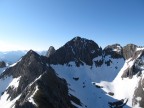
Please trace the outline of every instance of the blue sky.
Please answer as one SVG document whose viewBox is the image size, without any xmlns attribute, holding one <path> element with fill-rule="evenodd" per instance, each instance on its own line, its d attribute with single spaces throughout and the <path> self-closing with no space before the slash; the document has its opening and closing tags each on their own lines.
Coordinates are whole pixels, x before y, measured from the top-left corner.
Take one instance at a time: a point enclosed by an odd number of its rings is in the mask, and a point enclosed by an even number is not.
<svg viewBox="0 0 144 108">
<path fill-rule="evenodd" d="M 47 50 L 49 46 L 53 46 L 58 48 L 65 44 L 69 40 L 76 36 L 80 36 L 89 39 L 93 40 L 101 46 L 104 47 L 109 44 L 119 43 L 123 46 L 129 43 L 133 43 L 142 46 L 144 45 L 144 0 L 0 0 L 0 51 L 9 50 L 29 49 L 40 50 Z"/>
</svg>

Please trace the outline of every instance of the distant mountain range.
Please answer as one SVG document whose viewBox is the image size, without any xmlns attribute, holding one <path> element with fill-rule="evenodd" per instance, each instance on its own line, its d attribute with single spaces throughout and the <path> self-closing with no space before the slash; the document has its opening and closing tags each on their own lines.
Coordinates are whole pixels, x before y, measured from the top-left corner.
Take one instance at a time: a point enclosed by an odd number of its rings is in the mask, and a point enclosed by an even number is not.
<svg viewBox="0 0 144 108">
<path fill-rule="evenodd" d="M 4 61 L 10 64 L 12 64 L 16 62 L 17 61 L 29 51 L 26 50 L 20 50 L 16 51 L 4 51 L 6 52 L 0 51 L 0 61 Z M 48 51 L 35 51 L 40 55 L 41 55 L 45 56 L 47 52 Z"/>
<path fill-rule="evenodd" d="M 21 51 L 5 53 L 0 53 L 1 64 L 3 63 L 1 62 L 10 63 L 5 66 L 0 68 L 0 106 L 4 108 L 132 108 L 144 108 L 144 56 L 144 47 L 139 47 L 133 44 L 129 44 L 123 47 L 119 44 L 109 45 L 103 49 L 96 43 L 94 41 L 79 37 L 75 37 L 56 50 L 51 46 L 48 51 L 39 52 L 39 54 L 32 50 L 28 51 Z"/>
</svg>

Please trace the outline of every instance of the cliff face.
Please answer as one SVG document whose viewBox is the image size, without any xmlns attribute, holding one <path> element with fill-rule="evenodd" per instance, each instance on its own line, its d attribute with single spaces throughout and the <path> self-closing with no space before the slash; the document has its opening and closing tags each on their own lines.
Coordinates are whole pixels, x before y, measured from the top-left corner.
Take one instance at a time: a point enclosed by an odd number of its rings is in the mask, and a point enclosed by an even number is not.
<svg viewBox="0 0 144 108">
<path fill-rule="evenodd" d="M 144 49 L 141 54 L 137 60 L 136 61 L 133 68 L 135 72 L 139 73 L 137 74 L 140 78 L 139 83 L 138 81 L 138 85 L 135 90 L 133 100 L 133 106 L 137 105 L 137 104 L 142 108 L 144 108 L 144 90 L 143 92 L 144 84 L 144 78 L 143 74 L 144 70 Z"/>
<path fill-rule="evenodd" d="M 134 56 L 137 46 L 133 44 L 129 44 L 123 47 L 123 54 L 124 58 L 128 60 L 130 58 Z"/>
<path fill-rule="evenodd" d="M 140 69 L 140 66 L 143 65 L 142 60 L 143 62 L 142 58 L 144 54 L 144 50 L 139 50 L 141 51 L 136 51 L 132 53 L 134 54 L 130 55 L 133 57 L 129 58 L 130 59 L 126 61 L 128 65 L 128 67 L 124 72 L 122 76 L 122 78 L 128 78 L 126 77 L 132 78 L 135 74 L 139 73 L 140 76 L 142 69 Z"/>
<path fill-rule="evenodd" d="M 47 52 L 46 57 L 50 57 L 52 55 L 56 52 L 55 48 L 52 46 L 50 46 Z"/>
</svg>

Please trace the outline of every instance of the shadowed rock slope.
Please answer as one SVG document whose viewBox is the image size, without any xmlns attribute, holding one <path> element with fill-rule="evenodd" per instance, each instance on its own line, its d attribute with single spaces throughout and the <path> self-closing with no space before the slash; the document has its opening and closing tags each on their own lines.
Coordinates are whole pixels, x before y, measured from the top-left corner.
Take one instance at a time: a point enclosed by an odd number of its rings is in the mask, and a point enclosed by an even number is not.
<svg viewBox="0 0 144 108">
<path fill-rule="evenodd" d="M 75 62 L 77 65 L 78 66 L 82 64 L 83 64 L 83 62 L 87 64 L 88 65 L 92 65 L 93 61 L 92 63 L 93 58 L 97 57 L 102 55 L 102 50 L 94 41 L 79 37 L 76 37 L 74 38 L 68 42 L 63 46 L 56 51 L 49 59 L 49 63 L 52 64 L 62 64 L 69 63 L 71 61 L 75 61 Z"/>
<path fill-rule="evenodd" d="M 14 86 L 9 86 L 4 92 L 5 94 L 5 92 L 9 95 L 8 99 L 12 100 L 11 101 L 17 97 L 20 96 L 14 104 L 15 106 L 15 108 L 71 108 L 75 107 L 71 104 L 70 100 L 71 100 L 69 95 L 68 94 L 68 90 L 66 81 L 57 77 L 54 71 L 51 67 L 48 67 L 44 61 L 45 58 L 40 56 L 36 53 L 34 51 L 30 50 L 15 66 L 9 68 L 2 74 L 0 76 L 1 79 L 4 79 L 11 76 L 14 78 L 16 78 L 20 77 L 18 87 L 16 88 L 12 87 Z"/>
</svg>

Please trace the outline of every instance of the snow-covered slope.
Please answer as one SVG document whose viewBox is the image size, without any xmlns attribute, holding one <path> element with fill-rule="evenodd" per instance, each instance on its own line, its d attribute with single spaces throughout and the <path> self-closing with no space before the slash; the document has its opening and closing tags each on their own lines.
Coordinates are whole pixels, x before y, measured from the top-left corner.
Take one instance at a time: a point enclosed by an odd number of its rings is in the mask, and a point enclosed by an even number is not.
<svg viewBox="0 0 144 108">
<path fill-rule="evenodd" d="M 139 107 L 139 102 L 141 98 L 140 96 L 134 97 L 136 88 L 138 88 L 139 82 L 144 75 L 144 67 L 143 69 L 144 63 L 144 57 L 143 52 L 144 52 L 143 48 L 138 48 L 138 50 L 136 50 L 135 55 L 127 60 L 126 60 L 124 65 L 116 77 L 112 82 L 103 81 L 98 84 L 104 87 L 102 89 L 106 92 L 110 92 L 114 93 L 113 99 L 114 98 L 119 100 L 122 99 L 128 99 L 127 105 L 134 108 L 141 108 L 141 107 L 143 108 L 144 106 Z M 122 75 L 129 71 L 130 73 L 130 71 L 134 72 L 136 72 L 134 71 L 138 69 L 139 71 L 138 72 L 133 74 L 131 78 L 131 74 L 130 77 L 125 78 L 121 77 L 124 76 Z M 139 65 L 135 62 L 137 61 L 141 61 Z M 133 100 L 137 100 L 136 104 L 134 104 Z M 136 52 L 139 51 L 141 52 Z M 137 67 L 138 65 L 138 68 Z"/>
<path fill-rule="evenodd" d="M 66 79 L 66 80 L 69 85 L 69 93 L 77 97 L 81 101 L 81 105 L 76 105 L 80 108 L 108 108 L 108 102 L 110 102 L 117 101 L 112 98 L 108 96 L 107 97 L 107 92 L 105 92 L 102 90 L 96 87 L 94 83 L 98 83 L 102 81 L 103 80 L 108 81 L 112 81 L 116 76 L 123 65 L 124 61 L 123 59 L 110 59 L 112 60 L 112 64 L 109 66 L 108 66 L 105 64 L 104 64 L 100 67 L 96 67 L 95 65 L 91 66 L 89 66 L 85 64 L 83 66 L 77 67 L 74 62 L 71 62 L 67 65 L 51 65 L 58 75 L 60 77 Z M 76 104 L 75 102 L 74 106 Z M 69 65 L 71 66 L 68 66 Z"/>
</svg>

